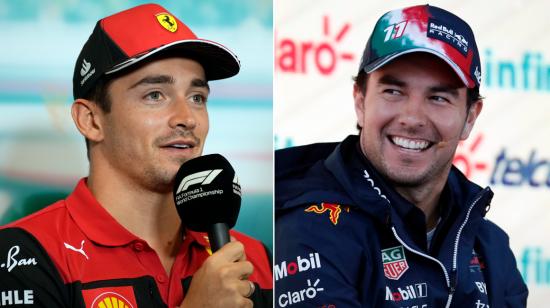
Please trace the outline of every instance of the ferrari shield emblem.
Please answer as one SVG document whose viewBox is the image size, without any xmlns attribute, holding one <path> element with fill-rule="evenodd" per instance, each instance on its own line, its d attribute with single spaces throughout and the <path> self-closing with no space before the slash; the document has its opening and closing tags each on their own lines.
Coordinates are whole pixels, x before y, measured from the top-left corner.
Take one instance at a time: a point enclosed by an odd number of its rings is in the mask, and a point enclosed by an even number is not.
<svg viewBox="0 0 550 308">
<path fill-rule="evenodd" d="M 384 249 L 381 251 L 385 277 L 386 276 L 389 279 L 396 280 L 400 279 L 403 274 L 409 269 L 408 264 L 405 255 L 403 246 L 397 246 L 390 248 Z"/>
<path fill-rule="evenodd" d="M 161 26 L 167 30 L 171 32 L 173 32 L 177 31 L 177 23 L 174 17 L 171 15 L 167 13 L 161 13 L 156 15 L 156 17 Z"/>
</svg>

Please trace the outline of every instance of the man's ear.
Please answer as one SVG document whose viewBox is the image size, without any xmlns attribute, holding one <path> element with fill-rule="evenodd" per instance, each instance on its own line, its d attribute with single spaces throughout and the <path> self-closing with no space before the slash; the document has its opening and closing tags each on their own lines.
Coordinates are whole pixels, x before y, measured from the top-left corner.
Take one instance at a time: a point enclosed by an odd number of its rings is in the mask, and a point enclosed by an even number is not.
<svg viewBox="0 0 550 308">
<path fill-rule="evenodd" d="M 103 131 L 103 112 L 97 104 L 89 100 L 83 99 L 76 99 L 73 103 L 71 109 L 71 114 L 74 122 L 77 128 L 84 137 L 89 140 L 94 142 L 98 142 L 102 140 L 104 136 Z"/>
<path fill-rule="evenodd" d="M 363 123 L 364 111 L 364 106 L 365 96 L 360 88 L 357 84 L 354 84 L 353 91 L 354 104 L 357 120 L 357 125 L 362 128 Z"/>
<path fill-rule="evenodd" d="M 467 139 L 471 132 L 474 126 L 476 120 L 481 112 L 481 111 L 483 107 L 483 102 L 482 100 L 478 100 L 472 104 L 468 110 L 466 120 L 463 129 L 461 133 L 460 139 L 463 140 Z"/>
</svg>

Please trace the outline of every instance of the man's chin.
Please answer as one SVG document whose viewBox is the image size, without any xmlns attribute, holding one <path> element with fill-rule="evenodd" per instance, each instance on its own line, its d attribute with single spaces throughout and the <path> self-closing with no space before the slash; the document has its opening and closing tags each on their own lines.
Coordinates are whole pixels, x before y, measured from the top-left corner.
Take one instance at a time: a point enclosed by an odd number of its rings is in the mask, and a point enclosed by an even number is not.
<svg viewBox="0 0 550 308">
<path fill-rule="evenodd" d="M 418 168 L 413 168 L 402 167 L 398 168 L 387 168 L 384 173 L 384 176 L 390 180 L 393 183 L 398 186 L 413 187 L 419 186 L 426 182 L 428 176 L 427 175 L 425 170 L 421 170 Z"/>
</svg>

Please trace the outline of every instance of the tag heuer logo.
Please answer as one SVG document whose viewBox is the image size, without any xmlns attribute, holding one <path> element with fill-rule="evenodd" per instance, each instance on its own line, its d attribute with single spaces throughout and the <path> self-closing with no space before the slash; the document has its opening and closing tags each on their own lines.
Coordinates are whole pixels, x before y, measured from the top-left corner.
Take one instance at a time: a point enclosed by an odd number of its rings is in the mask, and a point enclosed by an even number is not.
<svg viewBox="0 0 550 308">
<path fill-rule="evenodd" d="M 405 255 L 404 251 L 403 246 L 399 246 L 395 247 L 389 248 L 381 250 L 384 271 L 385 276 L 389 279 L 396 280 L 400 279 L 403 274 L 409 269 L 408 264 Z"/>
<path fill-rule="evenodd" d="M 174 17 L 171 15 L 167 13 L 161 13 L 156 15 L 156 17 L 161 26 L 163 27 L 167 30 L 171 32 L 173 32 L 177 31 L 177 23 Z"/>
</svg>

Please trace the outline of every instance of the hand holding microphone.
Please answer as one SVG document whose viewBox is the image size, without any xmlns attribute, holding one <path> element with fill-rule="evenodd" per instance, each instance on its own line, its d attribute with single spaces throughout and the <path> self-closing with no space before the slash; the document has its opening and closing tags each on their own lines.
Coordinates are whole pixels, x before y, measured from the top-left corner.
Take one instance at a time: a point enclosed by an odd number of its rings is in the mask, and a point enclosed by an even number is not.
<svg viewBox="0 0 550 308">
<path fill-rule="evenodd" d="M 213 254 L 209 256 L 193 276 L 190 286 L 181 307 L 252 307 L 252 302 L 248 297 L 253 293 L 255 288 L 253 283 L 247 280 L 248 276 L 253 272 L 253 265 L 246 260 L 244 247 L 240 242 L 234 241 L 230 242 L 229 229 L 235 225 L 240 208 L 241 198 L 241 190 L 234 170 L 228 161 L 222 156 L 218 154 L 211 154 L 195 158 L 184 163 L 176 174 L 174 188 L 174 199 L 177 210 L 184 227 L 190 230 L 200 232 L 207 232 Z"/>
</svg>

